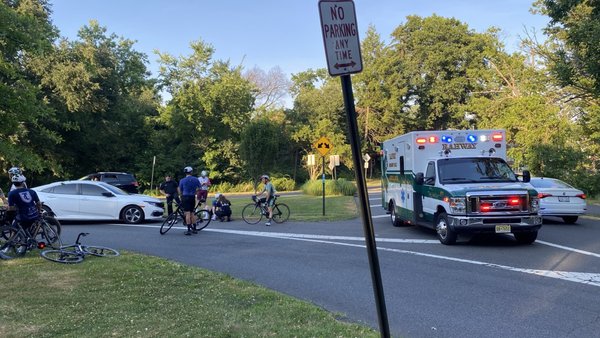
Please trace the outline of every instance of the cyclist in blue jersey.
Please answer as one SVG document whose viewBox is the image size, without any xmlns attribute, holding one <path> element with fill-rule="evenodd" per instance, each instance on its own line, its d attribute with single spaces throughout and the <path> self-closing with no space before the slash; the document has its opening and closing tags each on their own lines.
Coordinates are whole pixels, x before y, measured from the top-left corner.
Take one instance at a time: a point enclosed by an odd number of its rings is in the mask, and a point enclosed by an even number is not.
<svg viewBox="0 0 600 338">
<path fill-rule="evenodd" d="M 195 203 L 195 198 L 197 191 L 201 188 L 198 178 L 192 175 L 193 170 L 191 166 L 184 167 L 184 173 L 187 175 L 179 183 L 178 191 L 181 196 L 182 205 L 183 211 L 184 209 L 185 220 L 188 229 L 184 234 L 189 236 L 193 233 L 198 233 L 195 229 L 194 225 L 196 221 L 196 217 L 194 213 Z"/>
<path fill-rule="evenodd" d="M 12 183 L 15 185 L 15 189 L 9 192 L 8 197 L 9 210 L 17 210 L 16 219 L 24 229 L 28 229 L 33 223 L 41 217 L 41 203 L 37 194 L 34 190 L 28 189 L 25 185 L 26 177 L 20 174 L 14 174 L 11 179 Z"/>
</svg>

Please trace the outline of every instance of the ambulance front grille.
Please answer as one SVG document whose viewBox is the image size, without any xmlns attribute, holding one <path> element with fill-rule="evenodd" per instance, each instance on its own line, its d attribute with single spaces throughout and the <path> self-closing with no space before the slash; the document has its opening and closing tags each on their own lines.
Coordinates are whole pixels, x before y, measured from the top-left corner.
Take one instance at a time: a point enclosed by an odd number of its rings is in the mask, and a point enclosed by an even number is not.
<svg viewBox="0 0 600 338">
<path fill-rule="evenodd" d="M 490 195 L 474 194 L 467 194 L 467 213 L 474 215 L 497 215 L 516 214 L 528 212 L 529 201 L 529 197 L 527 193 L 519 192 L 506 192 L 506 193 Z M 514 202 L 518 199 L 518 203 Z"/>
</svg>

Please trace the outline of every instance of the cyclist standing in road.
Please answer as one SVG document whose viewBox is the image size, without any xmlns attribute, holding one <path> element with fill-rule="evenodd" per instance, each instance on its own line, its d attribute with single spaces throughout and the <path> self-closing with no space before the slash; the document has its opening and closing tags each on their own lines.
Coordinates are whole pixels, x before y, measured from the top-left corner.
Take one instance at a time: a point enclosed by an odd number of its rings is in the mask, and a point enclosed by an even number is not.
<svg viewBox="0 0 600 338">
<path fill-rule="evenodd" d="M 166 200 L 168 215 L 173 213 L 172 203 L 174 199 L 178 204 L 181 204 L 178 194 L 178 186 L 177 182 L 172 179 L 170 175 L 165 175 L 165 182 L 161 183 L 159 187 L 160 192 L 166 196 Z"/>
<path fill-rule="evenodd" d="M 182 207 L 184 211 L 185 217 L 185 221 L 187 225 L 188 229 L 184 234 L 189 236 L 193 233 L 198 233 L 195 229 L 194 225 L 196 221 L 196 217 L 194 213 L 196 192 L 200 189 L 200 183 L 197 177 L 192 176 L 193 169 L 189 166 L 184 168 L 184 173 L 187 175 L 179 183 L 178 191 L 181 196 L 182 203 Z"/>
<path fill-rule="evenodd" d="M 270 227 L 272 216 L 272 208 L 274 203 L 274 199 L 276 191 L 273 185 L 270 180 L 270 177 L 267 175 L 262 175 L 261 178 L 263 185 L 264 183 L 264 188 L 262 192 L 255 197 L 263 196 L 261 195 L 266 194 L 266 195 L 262 200 L 261 198 L 261 203 L 266 203 L 269 215 L 268 214 L 268 219 L 265 225 Z"/>
<path fill-rule="evenodd" d="M 26 177 L 19 174 L 14 174 L 11 179 L 16 188 L 8 193 L 8 197 L 9 211 L 17 211 L 16 219 L 24 229 L 28 229 L 34 222 L 40 218 L 42 205 L 37 194 L 34 190 L 28 189 L 25 185 Z"/>
</svg>

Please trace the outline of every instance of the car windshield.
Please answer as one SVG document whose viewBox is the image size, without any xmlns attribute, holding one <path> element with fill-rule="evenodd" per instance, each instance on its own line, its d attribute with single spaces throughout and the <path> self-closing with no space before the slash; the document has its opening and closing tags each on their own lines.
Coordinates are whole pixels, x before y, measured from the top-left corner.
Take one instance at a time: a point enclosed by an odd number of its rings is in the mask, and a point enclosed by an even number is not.
<svg viewBox="0 0 600 338">
<path fill-rule="evenodd" d="M 500 182 L 518 182 L 517 177 L 505 161 L 499 158 L 447 158 L 438 161 L 438 170 L 441 184 L 477 183 Z"/>
<path fill-rule="evenodd" d="M 128 195 L 130 194 L 125 191 L 112 185 L 102 182 L 98 182 L 99 185 L 110 191 L 116 195 Z"/>
</svg>

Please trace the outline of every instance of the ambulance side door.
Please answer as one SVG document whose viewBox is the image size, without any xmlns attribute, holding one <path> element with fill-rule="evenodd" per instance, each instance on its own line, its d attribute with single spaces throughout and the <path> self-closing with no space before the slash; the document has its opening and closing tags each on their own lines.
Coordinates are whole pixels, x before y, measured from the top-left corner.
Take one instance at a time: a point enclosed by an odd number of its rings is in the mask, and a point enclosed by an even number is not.
<svg viewBox="0 0 600 338">
<path fill-rule="evenodd" d="M 435 161 L 429 161 L 427 167 L 426 171 L 424 175 L 424 179 L 422 199 L 423 210 L 424 214 L 424 218 L 428 221 L 433 221 L 433 216 L 435 213 L 438 202 L 435 198 L 431 197 L 434 192 L 436 180 L 436 166 Z"/>
</svg>

